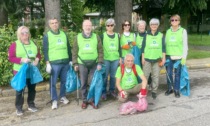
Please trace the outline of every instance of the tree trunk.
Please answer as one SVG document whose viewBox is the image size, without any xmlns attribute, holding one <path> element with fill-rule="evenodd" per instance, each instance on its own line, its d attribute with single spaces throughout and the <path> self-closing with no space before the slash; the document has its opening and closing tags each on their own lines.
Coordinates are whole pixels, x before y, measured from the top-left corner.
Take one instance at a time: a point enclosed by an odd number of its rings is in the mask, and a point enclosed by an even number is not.
<svg viewBox="0 0 210 126">
<path fill-rule="evenodd" d="M 115 31 L 117 32 L 121 32 L 121 28 L 122 30 L 121 26 L 124 21 L 125 20 L 132 21 L 132 0 L 115 0 L 115 20 L 116 24 Z"/>
<path fill-rule="evenodd" d="M 8 24 L 8 12 L 4 9 L 0 9 L 0 26 L 3 26 L 4 24 Z"/>
<path fill-rule="evenodd" d="M 57 18 L 59 21 L 60 23 L 60 9 L 61 11 L 60 4 L 60 0 L 44 0 L 45 4 L 44 2 L 45 6 L 45 32 L 49 29 L 48 26 L 48 20 L 53 18 Z"/>
</svg>

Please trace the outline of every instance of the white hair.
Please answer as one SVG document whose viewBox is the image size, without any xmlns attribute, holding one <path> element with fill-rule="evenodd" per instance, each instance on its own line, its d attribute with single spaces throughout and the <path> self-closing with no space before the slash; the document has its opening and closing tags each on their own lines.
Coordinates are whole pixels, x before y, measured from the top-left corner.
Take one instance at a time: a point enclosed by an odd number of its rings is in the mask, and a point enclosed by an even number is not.
<svg viewBox="0 0 210 126">
<path fill-rule="evenodd" d="M 149 23 L 150 25 L 153 24 L 157 24 L 159 27 L 160 22 L 159 19 L 155 18 L 152 18 Z"/>
<path fill-rule="evenodd" d="M 116 25 L 115 24 L 115 20 L 113 18 L 109 18 L 105 23 L 105 25 L 112 24 Z"/>
<path fill-rule="evenodd" d="M 144 24 L 144 26 L 146 26 L 146 22 L 144 20 L 140 20 L 137 22 L 137 26 L 141 25 L 139 24 Z"/>
</svg>

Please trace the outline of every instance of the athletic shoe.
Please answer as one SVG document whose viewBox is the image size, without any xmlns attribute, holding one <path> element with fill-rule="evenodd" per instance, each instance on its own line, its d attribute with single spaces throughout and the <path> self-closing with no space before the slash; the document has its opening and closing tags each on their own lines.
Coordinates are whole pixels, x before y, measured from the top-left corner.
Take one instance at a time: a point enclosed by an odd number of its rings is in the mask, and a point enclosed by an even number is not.
<svg viewBox="0 0 210 126">
<path fill-rule="evenodd" d="M 69 101 L 65 96 L 61 98 L 60 101 L 61 102 L 64 104 L 68 104 L 69 102 Z"/>
<path fill-rule="evenodd" d="M 52 107 L 53 111 L 55 109 L 57 109 L 57 101 L 55 99 L 52 103 Z"/>
<path fill-rule="evenodd" d="M 35 106 L 33 107 L 29 107 L 28 110 L 32 112 L 37 112 L 38 110 Z"/>
<path fill-rule="evenodd" d="M 23 115 L 23 111 L 22 110 L 18 110 L 17 108 L 16 112 L 17 116 L 22 116 Z"/>
</svg>

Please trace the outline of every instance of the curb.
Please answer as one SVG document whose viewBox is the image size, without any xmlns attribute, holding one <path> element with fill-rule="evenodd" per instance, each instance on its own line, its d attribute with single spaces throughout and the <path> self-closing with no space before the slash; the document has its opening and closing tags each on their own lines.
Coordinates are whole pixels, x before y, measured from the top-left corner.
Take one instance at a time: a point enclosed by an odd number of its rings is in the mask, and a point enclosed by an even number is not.
<svg viewBox="0 0 210 126">
<path fill-rule="evenodd" d="M 0 88 L 0 98 L 2 97 L 15 96 L 16 92 L 14 89 L 10 88 L 8 90 L 8 88 L 6 89 Z M 49 82 L 48 80 L 46 84 L 46 82 L 44 83 L 37 84 L 36 88 L 36 92 L 47 91 L 49 91 Z M 196 64 L 192 65 L 193 64 L 187 64 L 188 69 L 197 69 L 210 68 L 210 63 L 208 64 L 201 64 L 197 63 L 199 64 L 194 65 Z M 160 74 L 165 74 L 166 72 L 166 70 L 164 66 L 162 69 L 161 67 Z M 60 85 L 60 83 L 57 83 L 56 86 L 57 89 L 59 89 Z M 27 87 L 25 91 L 26 93 L 27 91 Z"/>
</svg>

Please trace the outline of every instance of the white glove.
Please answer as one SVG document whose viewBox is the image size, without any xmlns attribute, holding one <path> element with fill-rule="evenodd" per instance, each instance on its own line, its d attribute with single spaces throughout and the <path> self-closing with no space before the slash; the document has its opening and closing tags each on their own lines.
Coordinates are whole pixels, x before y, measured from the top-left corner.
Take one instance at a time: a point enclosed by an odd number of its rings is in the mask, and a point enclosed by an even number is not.
<svg viewBox="0 0 210 126">
<path fill-rule="evenodd" d="M 70 60 L 69 65 L 72 66 L 72 61 L 71 62 Z"/>
<path fill-rule="evenodd" d="M 52 69 L 50 64 L 49 62 L 46 66 L 46 72 L 50 74 Z"/>
<path fill-rule="evenodd" d="M 21 58 L 21 63 L 27 63 L 31 61 L 30 59 L 26 58 Z"/>
</svg>

